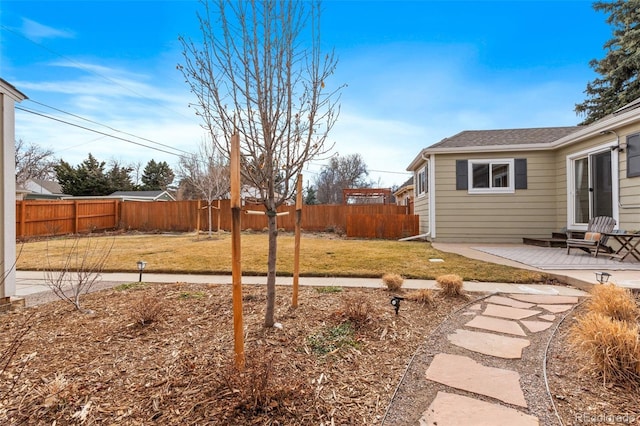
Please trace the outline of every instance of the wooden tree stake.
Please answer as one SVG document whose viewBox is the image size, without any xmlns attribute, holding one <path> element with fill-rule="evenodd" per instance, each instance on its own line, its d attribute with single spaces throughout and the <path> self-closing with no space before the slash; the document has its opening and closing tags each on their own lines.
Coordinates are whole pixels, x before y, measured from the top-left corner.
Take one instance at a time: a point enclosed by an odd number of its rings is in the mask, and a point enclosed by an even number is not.
<svg viewBox="0 0 640 426">
<path fill-rule="evenodd" d="M 241 208 L 240 185 L 240 159 L 239 136 L 236 132 L 231 138 L 230 167 L 232 230 L 232 280 L 234 332 L 235 365 L 237 369 L 243 370 L 245 362 L 244 349 L 242 295 L 242 290 L 241 279 L 242 275 L 241 264 Z"/>
</svg>

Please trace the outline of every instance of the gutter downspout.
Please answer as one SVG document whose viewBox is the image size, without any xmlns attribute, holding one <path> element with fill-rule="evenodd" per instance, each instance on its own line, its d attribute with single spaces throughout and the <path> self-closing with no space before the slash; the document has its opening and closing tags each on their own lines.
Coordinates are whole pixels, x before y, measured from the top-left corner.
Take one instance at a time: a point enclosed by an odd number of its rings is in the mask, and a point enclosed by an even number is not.
<svg viewBox="0 0 640 426">
<path fill-rule="evenodd" d="M 431 220 L 429 220 L 429 226 L 426 233 L 421 234 L 400 239 L 397 241 L 409 241 L 417 239 L 421 239 L 426 238 L 431 236 Z M 428 167 L 430 160 L 427 156 L 426 158 L 424 152 L 421 152 L 421 157 L 425 162 Z M 414 188 L 417 188 L 417 185 L 414 185 Z M 429 184 L 431 181 L 431 179 L 429 179 Z M 430 166 L 429 168 L 426 170 L 430 170 Z M 431 202 L 430 204 L 430 209 L 431 207 Z"/>
</svg>

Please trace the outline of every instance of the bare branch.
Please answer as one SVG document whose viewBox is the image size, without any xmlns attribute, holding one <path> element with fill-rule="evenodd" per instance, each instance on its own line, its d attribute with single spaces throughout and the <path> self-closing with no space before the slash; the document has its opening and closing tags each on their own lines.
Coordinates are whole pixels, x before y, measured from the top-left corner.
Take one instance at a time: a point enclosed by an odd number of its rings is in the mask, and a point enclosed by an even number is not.
<svg viewBox="0 0 640 426">
<path fill-rule="evenodd" d="M 102 272 L 115 242 L 114 238 L 102 241 L 91 236 L 83 238 L 77 236 L 72 239 L 69 247 L 65 246 L 60 254 L 54 255 L 47 244 L 47 266 L 45 270 L 45 284 L 58 298 L 71 304 L 78 310 L 82 312 L 88 312 L 81 307 L 80 296 L 89 293 L 93 286 L 100 281 Z"/>
</svg>

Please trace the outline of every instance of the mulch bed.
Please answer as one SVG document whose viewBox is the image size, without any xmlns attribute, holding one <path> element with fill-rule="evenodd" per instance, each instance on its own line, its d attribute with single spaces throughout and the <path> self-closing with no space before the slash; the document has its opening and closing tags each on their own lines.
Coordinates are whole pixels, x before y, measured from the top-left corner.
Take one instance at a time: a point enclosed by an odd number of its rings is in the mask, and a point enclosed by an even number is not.
<svg viewBox="0 0 640 426">
<path fill-rule="evenodd" d="M 152 424 L 175 425 L 193 424 L 230 425 L 379 424 L 410 358 L 431 332 L 451 312 L 467 301 L 437 297 L 435 306 L 404 301 L 397 317 L 390 303 L 391 294 L 383 289 L 300 288 L 299 308 L 290 310 L 291 288 L 278 287 L 276 317 L 283 328 L 264 328 L 265 289 L 262 285 L 243 287 L 246 367 L 242 372 L 235 370 L 231 287 L 226 285 L 196 285 L 177 283 L 104 290 L 85 296 L 83 306 L 94 313 L 81 313 L 59 300 L 3 315 L 1 328 L 0 351 L 9 365 L 0 365 L 0 421 L 4 424 L 114 424 L 133 425 Z M 10 349 L 15 342 L 20 344 L 13 354 Z"/>
<path fill-rule="evenodd" d="M 94 313 L 80 313 L 60 300 L 1 315 L 0 336 L 0 423 L 8 425 L 28 424 L 217 425 L 379 425 L 414 354 L 413 369 L 424 355 L 433 356 L 435 337 L 456 324 L 455 314 L 445 328 L 436 329 L 452 313 L 470 301 L 437 296 L 434 307 L 404 300 L 397 316 L 389 302 L 392 294 L 383 289 L 300 288 L 300 307 L 290 309 L 291 287 L 278 287 L 276 317 L 283 327 L 264 329 L 265 290 L 263 286 L 243 286 L 246 367 L 241 373 L 234 368 L 231 286 L 225 285 L 196 285 L 177 283 L 106 289 L 85 296 L 83 306 Z M 600 379 L 581 371 L 582 361 L 566 343 L 566 333 L 579 309 L 567 317 L 551 340 L 547 369 L 551 393 L 564 425 L 599 424 L 638 424 L 640 392 L 602 383 Z M 544 424 L 557 424 L 548 395 L 540 389 L 538 405 L 548 411 Z M 542 365 L 545 345 L 541 343 L 522 363 Z M 384 424 L 403 424 L 406 420 L 395 409 Z M 406 402 L 407 393 L 400 389 L 395 404 Z M 536 366 L 536 380 L 543 378 Z M 47 301 L 41 294 L 36 300 Z"/>
</svg>

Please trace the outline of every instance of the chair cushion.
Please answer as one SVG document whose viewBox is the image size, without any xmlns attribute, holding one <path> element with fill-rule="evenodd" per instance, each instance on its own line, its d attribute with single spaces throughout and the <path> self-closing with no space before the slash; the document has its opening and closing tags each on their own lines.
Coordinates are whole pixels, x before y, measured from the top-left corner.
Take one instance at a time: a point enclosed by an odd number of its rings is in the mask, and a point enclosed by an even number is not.
<svg viewBox="0 0 640 426">
<path fill-rule="evenodd" d="M 585 235 L 584 239 L 588 241 L 599 241 L 601 238 L 601 233 L 597 232 L 586 232 Z"/>
</svg>

